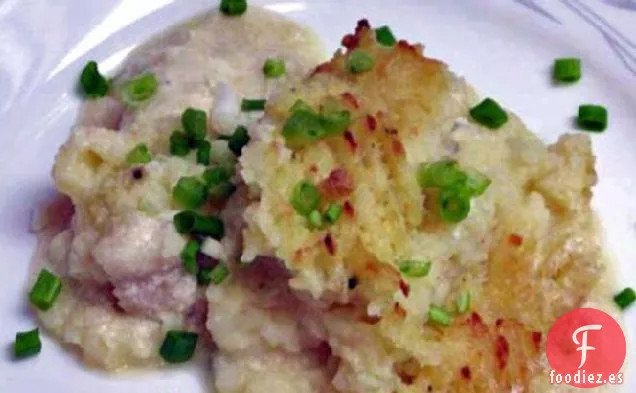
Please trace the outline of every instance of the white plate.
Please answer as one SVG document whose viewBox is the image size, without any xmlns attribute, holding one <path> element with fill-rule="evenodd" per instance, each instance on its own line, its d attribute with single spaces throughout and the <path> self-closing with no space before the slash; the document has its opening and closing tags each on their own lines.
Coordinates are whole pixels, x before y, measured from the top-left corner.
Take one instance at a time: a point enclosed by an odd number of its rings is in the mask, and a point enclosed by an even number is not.
<svg viewBox="0 0 636 393">
<path fill-rule="evenodd" d="M 636 0 L 548 0 L 430 1 L 328 0 L 311 2 L 256 2 L 312 26 L 322 35 L 328 48 L 335 48 L 343 34 L 349 31 L 360 17 L 368 17 L 373 24 L 390 24 L 399 36 L 425 43 L 429 55 L 445 60 L 455 72 L 466 76 L 481 92 L 494 97 L 520 115 L 533 130 L 549 141 L 572 128 L 572 117 L 581 102 L 601 103 L 609 108 L 611 125 L 605 134 L 593 136 L 600 180 L 593 199 L 606 229 L 608 247 L 619 263 L 620 286 L 636 286 L 636 111 Z M 179 22 L 216 3 L 212 0 L 102 0 L 96 1 L 74 0 L 36 1 L 0 0 L 0 191 L 0 289 L 0 341 L 7 350 L 0 354 L 0 392 L 20 393 L 37 391 L 75 393 L 83 392 L 192 393 L 209 391 L 209 382 L 186 370 L 170 370 L 119 377 L 106 376 L 86 369 L 46 337 L 41 356 L 22 362 L 11 362 L 10 351 L 15 332 L 32 328 L 35 323 L 26 306 L 24 283 L 35 239 L 28 231 L 29 216 L 35 203 L 53 191 L 49 173 L 56 150 L 67 136 L 79 103 L 72 92 L 78 73 L 88 59 L 97 59 L 105 70 L 113 70 L 132 47 L 173 23 Z M 556 88 L 550 85 L 549 70 L 553 58 L 564 56 L 583 57 L 585 66 L 583 82 L 569 88 Z M 632 342 L 627 352 L 636 353 L 636 311 L 627 314 L 628 336 Z M 636 364 L 632 362 L 623 392 L 636 392 Z"/>
</svg>

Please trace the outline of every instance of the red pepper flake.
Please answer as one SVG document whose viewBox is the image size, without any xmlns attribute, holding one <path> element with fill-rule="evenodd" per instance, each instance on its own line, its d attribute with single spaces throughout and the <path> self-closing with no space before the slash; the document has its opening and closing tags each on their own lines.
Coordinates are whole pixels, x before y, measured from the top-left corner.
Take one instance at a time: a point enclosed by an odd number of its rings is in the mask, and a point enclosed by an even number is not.
<svg viewBox="0 0 636 393">
<path fill-rule="evenodd" d="M 332 355 L 332 350 L 330 345 L 325 341 L 323 341 L 315 348 L 313 350 L 318 360 L 319 364 L 323 365 L 327 364 Z"/>
<path fill-rule="evenodd" d="M 332 236 L 331 233 L 327 233 L 323 240 L 325 246 L 329 254 L 333 256 L 336 252 L 336 245 Z"/>
<path fill-rule="evenodd" d="M 375 117 L 371 115 L 367 115 L 366 118 L 366 122 L 367 128 L 371 131 L 375 131 L 377 127 L 377 121 Z"/>
<path fill-rule="evenodd" d="M 344 213 L 351 217 L 354 217 L 355 215 L 355 210 L 351 202 L 350 201 L 346 201 L 343 207 Z"/>
<path fill-rule="evenodd" d="M 409 50 L 414 52 L 418 52 L 416 50 L 416 46 L 414 45 L 409 44 L 408 41 L 404 40 L 399 40 L 397 44 L 397 47 L 401 49 L 404 49 Z"/>
<path fill-rule="evenodd" d="M 388 135 L 396 135 L 398 134 L 398 130 L 394 128 L 385 128 L 384 132 Z"/>
<path fill-rule="evenodd" d="M 532 332 L 532 341 L 534 345 L 536 351 L 539 352 L 541 347 L 542 339 L 542 333 L 538 331 L 534 332 Z"/>
<path fill-rule="evenodd" d="M 509 348 L 509 344 L 507 340 L 504 336 L 499 335 L 496 339 L 495 349 L 496 355 L 498 362 L 499 369 L 503 370 L 507 365 L 508 360 L 510 352 Z"/>
<path fill-rule="evenodd" d="M 414 383 L 415 379 L 415 377 L 409 374 L 404 371 L 398 370 L 397 373 L 402 383 L 403 383 L 406 385 L 411 385 Z"/>
<path fill-rule="evenodd" d="M 355 29 L 355 34 L 358 35 L 362 32 L 363 29 L 370 29 L 371 26 L 370 25 L 369 21 L 366 19 L 362 19 L 357 22 L 357 25 Z"/>
<path fill-rule="evenodd" d="M 515 234 L 511 234 L 508 239 L 509 243 L 515 246 L 521 246 L 523 242 L 523 237 L 519 235 Z"/>
<path fill-rule="evenodd" d="M 498 327 L 498 328 L 502 326 L 504 323 L 503 319 L 497 319 L 496 322 L 496 327 Z"/>
<path fill-rule="evenodd" d="M 475 312 L 473 312 L 470 316 L 468 320 L 468 324 L 474 327 L 479 327 L 484 326 L 483 322 L 480 316 Z"/>
<path fill-rule="evenodd" d="M 348 143 L 352 151 L 355 151 L 358 145 L 358 144 L 353 134 L 350 130 L 346 130 L 343 136 Z"/>
<path fill-rule="evenodd" d="M 461 368 L 460 372 L 463 379 L 470 381 L 472 377 L 472 375 L 470 367 L 466 366 L 462 368 Z"/>
<path fill-rule="evenodd" d="M 321 194 L 328 198 L 336 198 L 345 197 L 352 193 L 354 189 L 354 181 L 350 174 L 343 168 L 338 168 L 331 171 L 328 177 L 320 182 L 319 187 Z"/>
<path fill-rule="evenodd" d="M 355 48 L 358 46 L 359 42 L 359 38 L 357 35 L 351 34 L 347 34 L 342 38 L 341 43 L 344 47 L 350 50 Z"/>
<path fill-rule="evenodd" d="M 404 280 L 400 280 L 399 282 L 399 286 L 401 291 L 405 297 L 408 297 L 410 293 L 410 288 L 409 284 L 405 281 Z"/>
<path fill-rule="evenodd" d="M 314 70 L 311 75 L 313 76 L 320 73 L 327 73 L 332 71 L 332 65 L 330 62 L 326 62 L 317 66 Z"/>
<path fill-rule="evenodd" d="M 403 319 L 407 316 L 407 313 L 405 309 L 401 306 L 399 302 L 395 302 L 394 305 L 394 311 L 397 316 Z"/>
<path fill-rule="evenodd" d="M 344 101 L 352 107 L 356 109 L 360 108 L 359 107 L 359 104 L 357 98 L 352 94 L 348 92 L 344 92 L 341 96 Z"/>
<path fill-rule="evenodd" d="M 393 140 L 392 143 L 392 148 L 395 155 L 400 156 L 404 155 L 405 151 L 404 152 L 404 148 L 401 142 L 397 140 Z"/>
<path fill-rule="evenodd" d="M 314 164 L 312 164 L 309 169 L 310 172 L 315 174 L 316 173 L 318 172 L 318 167 Z"/>
</svg>

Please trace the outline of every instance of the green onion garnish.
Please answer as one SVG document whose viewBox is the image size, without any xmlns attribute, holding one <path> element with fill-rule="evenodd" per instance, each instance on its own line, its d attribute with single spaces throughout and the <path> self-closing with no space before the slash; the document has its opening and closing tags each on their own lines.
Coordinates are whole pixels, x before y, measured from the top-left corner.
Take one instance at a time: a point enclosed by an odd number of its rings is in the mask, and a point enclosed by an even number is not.
<svg viewBox="0 0 636 393">
<path fill-rule="evenodd" d="M 142 104 L 150 99 L 156 92 L 158 88 L 158 82 L 154 74 L 150 73 L 146 73 L 126 82 L 122 87 L 121 94 L 122 92 L 122 100 L 127 104 L 133 106 Z"/>
<path fill-rule="evenodd" d="M 432 261 L 411 260 L 407 260 L 399 263 L 399 269 L 401 273 L 408 277 L 417 278 L 426 277 L 429 273 L 431 269 L 432 265 Z"/>
<path fill-rule="evenodd" d="M 323 224 L 323 220 L 322 215 L 318 210 L 313 210 L 308 216 L 307 218 L 311 228 L 316 229 L 318 229 L 322 228 Z"/>
<path fill-rule="evenodd" d="M 300 99 L 299 98 L 289 110 L 290 113 L 293 113 L 299 110 L 302 110 L 313 113 L 314 112 L 312 107 L 304 101 Z"/>
<path fill-rule="evenodd" d="M 487 176 L 480 172 L 474 169 L 466 170 L 467 179 L 465 183 L 465 190 L 471 197 L 475 197 L 480 196 L 484 193 L 491 184 L 491 180 Z"/>
<path fill-rule="evenodd" d="M 46 311 L 51 308 L 61 291 L 62 287 L 62 282 L 57 276 L 45 269 L 42 269 L 39 274 L 37 279 L 29 295 L 30 302 L 41 311 Z"/>
<path fill-rule="evenodd" d="M 172 193 L 173 198 L 181 207 L 188 209 L 196 209 L 202 206 L 206 202 L 207 192 L 206 186 L 194 177 L 182 177 L 173 188 Z"/>
<path fill-rule="evenodd" d="M 300 214 L 304 216 L 309 216 L 312 212 L 318 208 L 320 201 L 320 193 L 317 187 L 308 181 L 301 181 L 294 187 L 290 201 L 295 210 Z"/>
<path fill-rule="evenodd" d="M 203 165 L 209 165 L 210 161 L 211 153 L 211 143 L 206 140 L 202 140 L 197 142 L 196 163 Z"/>
<path fill-rule="evenodd" d="M 563 58 L 555 60 L 553 68 L 553 79 L 558 82 L 568 83 L 572 83 L 580 80 L 581 76 L 581 60 L 577 58 Z"/>
<path fill-rule="evenodd" d="M 327 103 L 326 103 L 319 117 L 321 123 L 326 135 L 341 135 L 347 130 L 351 122 L 351 117 L 350 112 L 346 110 L 338 103 L 332 101 Z"/>
<path fill-rule="evenodd" d="M 221 241 L 225 233 L 224 224 L 219 218 L 212 216 L 203 216 L 191 211 L 187 210 L 177 213 L 173 218 L 173 223 L 177 232 L 181 234 L 197 234 L 211 237 Z"/>
<path fill-rule="evenodd" d="M 393 46 L 397 42 L 395 37 L 389 27 L 385 25 L 380 27 L 375 30 L 377 42 L 385 46 Z"/>
<path fill-rule="evenodd" d="M 285 74 L 286 70 L 285 63 L 282 59 L 272 58 L 268 58 L 265 62 L 263 66 L 263 72 L 266 77 L 271 78 L 277 78 Z"/>
<path fill-rule="evenodd" d="M 237 188 L 230 182 L 230 175 L 227 169 L 223 167 L 216 167 L 206 170 L 203 175 L 203 178 L 209 189 L 209 195 L 216 200 L 221 200 L 229 197 Z"/>
<path fill-rule="evenodd" d="M 94 61 L 89 61 L 84 67 L 80 77 L 80 86 L 85 96 L 89 98 L 98 98 L 107 95 L 109 88 L 109 84 L 105 77 L 100 74 L 97 63 Z"/>
<path fill-rule="evenodd" d="M 211 284 L 217 285 L 221 284 L 230 274 L 228 267 L 222 263 L 218 263 L 210 272 L 209 276 Z"/>
<path fill-rule="evenodd" d="M 449 326 L 453 323 L 453 319 L 450 314 L 441 308 L 435 306 L 431 306 L 428 312 L 429 321 L 430 320 L 438 324 L 445 326 Z"/>
<path fill-rule="evenodd" d="M 190 151 L 190 144 L 188 136 L 184 132 L 178 131 L 174 131 L 170 137 L 170 154 L 176 156 L 182 157 L 187 155 Z"/>
<path fill-rule="evenodd" d="M 248 130 L 242 126 L 236 128 L 233 134 L 228 141 L 228 145 L 230 149 L 235 155 L 240 156 L 243 147 L 248 143 L 250 139 L 248 134 Z"/>
<path fill-rule="evenodd" d="M 370 54 L 363 50 L 358 48 L 352 51 L 349 55 L 347 62 L 347 68 L 353 73 L 362 73 L 370 71 L 373 67 L 375 62 L 373 58 Z"/>
<path fill-rule="evenodd" d="M 207 285 L 211 283 L 212 279 L 212 278 L 211 274 L 213 269 L 204 267 L 205 268 L 199 268 L 199 271 L 197 275 L 197 283 L 200 285 Z"/>
<path fill-rule="evenodd" d="M 319 116 L 312 112 L 304 110 L 297 110 L 288 118 L 283 127 L 282 134 L 289 146 L 293 148 L 299 148 L 317 141 L 323 138 L 327 133 Z"/>
<path fill-rule="evenodd" d="M 160 356 L 168 363 L 176 364 L 185 362 L 191 359 L 195 351 L 197 343 L 198 335 L 195 333 L 173 330 L 167 332 L 166 336 L 160 348 Z"/>
<path fill-rule="evenodd" d="M 239 16 L 245 13 L 247 9 L 247 0 L 222 0 L 221 2 L 220 9 L 222 13 L 228 16 Z"/>
<path fill-rule="evenodd" d="M 16 359 L 22 359 L 36 355 L 40 352 L 42 347 L 39 335 L 39 329 L 34 329 L 34 330 L 23 332 L 18 332 L 15 339 L 14 346 L 14 355 Z"/>
<path fill-rule="evenodd" d="M 197 241 L 193 240 L 189 240 L 184 247 L 180 255 L 182 260 L 184 269 L 189 273 L 194 275 L 198 274 L 197 255 L 200 249 L 200 245 Z"/>
<path fill-rule="evenodd" d="M 497 129 L 504 125 L 508 120 L 508 116 L 498 103 L 490 98 L 487 98 L 470 110 L 471 117 L 478 123 L 490 129 Z"/>
<path fill-rule="evenodd" d="M 636 295 L 635 291 L 631 288 L 626 288 L 613 298 L 615 302 L 621 310 L 624 310 L 631 306 L 636 300 Z"/>
<path fill-rule="evenodd" d="M 418 168 L 417 178 L 419 185 L 423 188 L 431 187 L 442 188 L 446 188 L 463 187 L 467 180 L 467 175 L 462 171 L 454 160 L 445 159 L 433 163 L 421 165 L 419 169 Z"/>
<path fill-rule="evenodd" d="M 458 313 L 462 314 L 466 312 L 470 309 L 471 299 L 471 295 L 469 291 L 463 291 L 457 301 L 457 305 L 456 303 Z"/>
<path fill-rule="evenodd" d="M 183 113 L 181 118 L 181 122 L 186 135 L 191 139 L 195 141 L 200 141 L 204 139 L 207 133 L 207 115 L 205 111 L 197 109 L 191 108 L 187 108 Z"/>
<path fill-rule="evenodd" d="M 328 207 L 324 214 L 324 218 L 328 223 L 333 224 L 340 218 L 343 212 L 343 207 L 339 204 L 335 203 L 331 203 Z"/>
<path fill-rule="evenodd" d="M 149 163 L 152 159 L 151 155 L 148 148 L 146 144 L 142 143 L 138 143 L 128 154 L 126 160 L 129 165 L 144 164 Z"/>
<path fill-rule="evenodd" d="M 243 112 L 256 111 L 263 111 L 265 108 L 266 100 L 262 99 L 243 99 L 241 103 L 241 109 Z"/>
<path fill-rule="evenodd" d="M 579 106 L 577 121 L 578 126 L 583 130 L 595 132 L 601 132 L 606 130 L 608 123 L 608 114 L 607 109 L 602 106 L 588 104 Z"/>
<path fill-rule="evenodd" d="M 441 191 L 439 198 L 439 207 L 442 220 L 453 223 L 457 223 L 463 221 L 469 214 L 471 205 L 470 200 L 470 196 L 453 189 L 445 189 Z"/>
</svg>

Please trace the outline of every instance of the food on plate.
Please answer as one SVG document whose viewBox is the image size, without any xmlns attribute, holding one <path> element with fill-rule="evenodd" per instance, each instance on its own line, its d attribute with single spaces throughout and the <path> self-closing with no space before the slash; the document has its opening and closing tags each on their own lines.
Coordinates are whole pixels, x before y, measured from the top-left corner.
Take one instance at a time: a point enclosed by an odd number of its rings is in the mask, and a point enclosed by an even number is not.
<svg viewBox="0 0 636 393">
<path fill-rule="evenodd" d="M 315 37 L 299 26 L 239 1 L 223 1 L 222 12 L 205 15 L 141 47 L 112 82 L 102 75 L 96 63 L 88 63 L 81 78 L 87 100 L 72 134 L 57 156 L 53 176 L 62 196 L 46 208 L 34 223 L 40 232 L 38 279 L 30 296 L 43 326 L 63 343 L 75 345 L 88 363 L 110 370 L 187 362 L 199 354 L 211 357 L 215 392 L 226 393 L 266 391 L 289 392 L 550 392 L 544 346 L 547 331 L 560 315 L 583 304 L 608 309 L 601 286 L 605 270 L 600 239 L 590 201 L 597 174 L 588 135 L 566 135 L 547 146 L 516 117 L 493 98 L 482 98 L 442 62 L 425 56 L 421 45 L 397 39 L 386 25 L 375 29 L 362 19 L 330 60 L 324 62 Z M 628 289 L 614 299 L 624 309 L 635 300 Z M 24 354 L 35 351 L 35 342 L 25 343 Z"/>
</svg>

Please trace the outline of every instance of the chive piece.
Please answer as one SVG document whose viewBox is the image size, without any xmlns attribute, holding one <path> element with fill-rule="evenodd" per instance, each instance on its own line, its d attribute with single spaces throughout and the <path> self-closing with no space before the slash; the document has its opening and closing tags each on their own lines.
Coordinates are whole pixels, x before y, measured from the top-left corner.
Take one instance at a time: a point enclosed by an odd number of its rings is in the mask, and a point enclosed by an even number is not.
<svg viewBox="0 0 636 393">
<path fill-rule="evenodd" d="M 142 104 L 148 101 L 156 92 L 158 88 L 158 81 L 153 73 L 145 73 L 137 77 L 126 82 L 122 87 L 121 94 L 122 92 L 122 100 L 127 104 L 133 106 Z"/>
<path fill-rule="evenodd" d="M 250 139 L 248 134 L 248 130 L 243 126 L 238 126 L 234 132 L 228 142 L 228 147 L 235 155 L 240 156 L 243 147 L 248 143 Z"/>
<path fill-rule="evenodd" d="M 300 99 L 299 98 L 289 110 L 290 114 L 300 110 L 306 111 L 312 113 L 314 112 L 312 107 L 304 101 Z"/>
<path fill-rule="evenodd" d="M 57 276 L 45 269 L 42 269 L 39 274 L 37 279 L 29 295 L 30 302 L 41 311 L 46 311 L 50 309 L 61 292 L 62 286 L 62 282 Z"/>
<path fill-rule="evenodd" d="M 577 121 L 578 126 L 583 130 L 595 132 L 602 132 L 606 130 L 608 123 L 608 111 L 604 106 L 587 104 L 579 106 Z"/>
<path fill-rule="evenodd" d="M 322 121 L 315 113 L 304 110 L 297 110 L 288 118 L 283 127 L 282 134 L 285 139 L 288 146 L 292 148 L 300 148 L 315 142 L 323 138 L 326 134 L 326 130 Z"/>
<path fill-rule="evenodd" d="M 312 212 L 318 208 L 320 201 L 320 193 L 317 187 L 308 181 L 301 181 L 294 187 L 290 201 L 295 210 L 302 216 L 309 216 Z"/>
<path fill-rule="evenodd" d="M 345 132 L 351 124 L 351 117 L 350 112 L 346 110 L 338 103 L 333 101 L 326 103 L 319 117 L 323 128 L 327 136 L 334 135 L 339 135 Z"/>
<path fill-rule="evenodd" d="M 265 62 L 263 66 L 263 71 L 264 75 L 268 78 L 277 78 L 283 76 L 286 72 L 286 68 L 285 63 L 282 59 L 274 58 L 268 58 Z"/>
<path fill-rule="evenodd" d="M 216 200 L 222 200 L 228 198 L 237 188 L 230 182 L 230 175 L 227 169 L 222 167 L 216 167 L 206 170 L 203 175 L 203 178 L 209 189 L 209 195 Z"/>
<path fill-rule="evenodd" d="M 16 333 L 16 336 L 14 344 L 14 355 L 16 359 L 22 359 L 36 355 L 40 352 L 42 347 L 39 335 L 39 329 L 35 329 L 30 331 Z"/>
<path fill-rule="evenodd" d="M 186 362 L 192 358 L 196 348 L 198 335 L 195 333 L 173 330 L 167 332 L 166 336 L 160 348 L 160 356 L 168 363 L 176 364 Z"/>
<path fill-rule="evenodd" d="M 370 54 L 363 50 L 358 48 L 352 51 L 349 55 L 347 62 L 347 68 L 353 73 L 362 73 L 370 71 L 373 67 L 375 62 L 373 58 Z"/>
<path fill-rule="evenodd" d="M 218 218 L 214 216 L 203 216 L 191 211 L 187 210 L 176 214 L 173 218 L 173 223 L 177 232 L 181 234 L 196 234 L 205 236 L 209 236 L 217 240 L 221 240 L 225 233 L 224 223 Z"/>
<path fill-rule="evenodd" d="M 467 312 L 470 308 L 471 302 L 471 295 L 469 291 L 463 291 L 457 301 L 457 309 L 458 313 L 462 314 Z"/>
<path fill-rule="evenodd" d="M 198 274 L 197 255 L 200 249 L 200 245 L 197 241 L 193 240 L 189 240 L 184 247 L 180 254 L 184 269 L 189 273 L 194 275 Z"/>
<path fill-rule="evenodd" d="M 381 44 L 385 46 L 392 46 L 396 44 L 396 39 L 394 35 L 389 27 L 385 25 L 380 27 L 375 30 L 376 36 L 376 41 Z"/>
<path fill-rule="evenodd" d="M 624 310 L 631 306 L 636 300 L 636 295 L 635 291 L 631 288 L 626 288 L 614 297 L 614 301 L 621 310 Z"/>
<path fill-rule="evenodd" d="M 206 201 L 207 191 L 206 186 L 194 177 L 182 177 L 173 188 L 172 193 L 173 198 L 181 207 L 188 209 L 196 209 L 202 206 Z"/>
<path fill-rule="evenodd" d="M 322 228 L 323 224 L 323 219 L 321 213 L 317 210 L 313 210 L 308 216 L 307 218 L 311 228 L 315 229 L 319 229 Z"/>
<path fill-rule="evenodd" d="M 487 98 L 470 110 L 471 117 L 478 123 L 490 129 L 497 129 L 504 125 L 508 120 L 508 116 L 498 103 L 490 98 Z"/>
<path fill-rule="evenodd" d="M 415 278 L 419 278 L 426 277 L 429 273 L 431 269 L 432 265 L 432 261 L 411 260 L 407 260 L 399 263 L 399 269 L 402 274 L 408 277 Z"/>
<path fill-rule="evenodd" d="M 558 82 L 566 83 L 570 83 L 577 82 L 581 77 L 581 60 L 577 58 L 561 58 L 555 60 L 553 68 L 553 79 Z"/>
<path fill-rule="evenodd" d="M 421 165 L 419 169 L 418 168 L 417 178 L 419 185 L 423 188 L 431 187 L 442 188 L 460 188 L 464 187 L 467 180 L 467 175 L 458 166 L 455 160 L 444 159 L 433 163 Z"/>
<path fill-rule="evenodd" d="M 198 273 L 197 276 L 197 283 L 200 285 L 209 285 L 212 281 L 212 274 L 213 268 L 209 268 L 205 267 L 204 268 L 200 268 Z"/>
<path fill-rule="evenodd" d="M 265 108 L 266 100 L 262 99 L 243 99 L 241 103 L 241 109 L 243 112 L 258 111 L 263 111 Z"/>
<path fill-rule="evenodd" d="M 470 196 L 453 189 L 447 189 L 441 191 L 439 198 L 439 209 L 442 220 L 453 223 L 457 223 L 463 221 L 469 214 L 471 205 L 470 202 Z"/>
<path fill-rule="evenodd" d="M 126 160 L 129 165 L 144 164 L 149 163 L 152 159 L 151 155 L 148 148 L 146 144 L 142 143 L 138 143 L 128 154 Z"/>
<path fill-rule="evenodd" d="M 247 9 L 247 0 L 222 0 L 221 2 L 220 9 L 222 13 L 228 16 L 239 16 L 245 13 Z"/>
<path fill-rule="evenodd" d="M 328 207 L 324 214 L 325 218 L 325 219 L 328 223 L 333 224 L 340 218 L 343 212 L 343 207 L 339 204 L 335 203 L 331 203 Z"/>
<path fill-rule="evenodd" d="M 195 141 L 200 141 L 204 139 L 207 133 L 207 115 L 205 111 L 197 109 L 191 108 L 187 108 L 183 113 L 181 118 L 181 122 L 186 135 L 191 139 Z"/>
<path fill-rule="evenodd" d="M 197 143 L 196 160 L 197 163 L 203 165 L 209 165 L 210 161 L 211 153 L 211 143 L 206 140 L 202 140 Z"/>
<path fill-rule="evenodd" d="M 105 77 L 100 74 L 97 63 L 94 61 L 89 61 L 83 69 L 80 78 L 80 86 L 85 96 L 92 99 L 106 96 L 109 89 L 109 84 Z"/>
<path fill-rule="evenodd" d="M 187 210 L 177 213 L 173 218 L 173 223 L 176 231 L 181 234 L 189 234 L 194 232 L 195 222 L 197 218 L 197 214 L 192 211 Z"/>
<path fill-rule="evenodd" d="M 480 196 L 485 192 L 492 182 L 487 176 L 480 172 L 474 169 L 468 169 L 466 172 L 467 178 L 464 189 L 471 197 L 475 197 Z"/>
<path fill-rule="evenodd" d="M 170 137 L 170 155 L 182 157 L 187 155 L 190 151 L 190 144 L 189 140 L 187 136 L 184 132 L 178 131 L 174 131 Z"/>
<path fill-rule="evenodd" d="M 438 324 L 445 326 L 449 326 L 453 323 L 453 319 L 450 314 L 441 308 L 435 306 L 431 306 L 428 312 L 429 321 L 430 320 Z"/>
<path fill-rule="evenodd" d="M 211 270 L 210 275 L 210 282 L 215 285 L 218 285 L 222 283 L 230 274 L 230 272 L 228 268 L 225 264 L 221 263 L 217 265 Z"/>
</svg>

